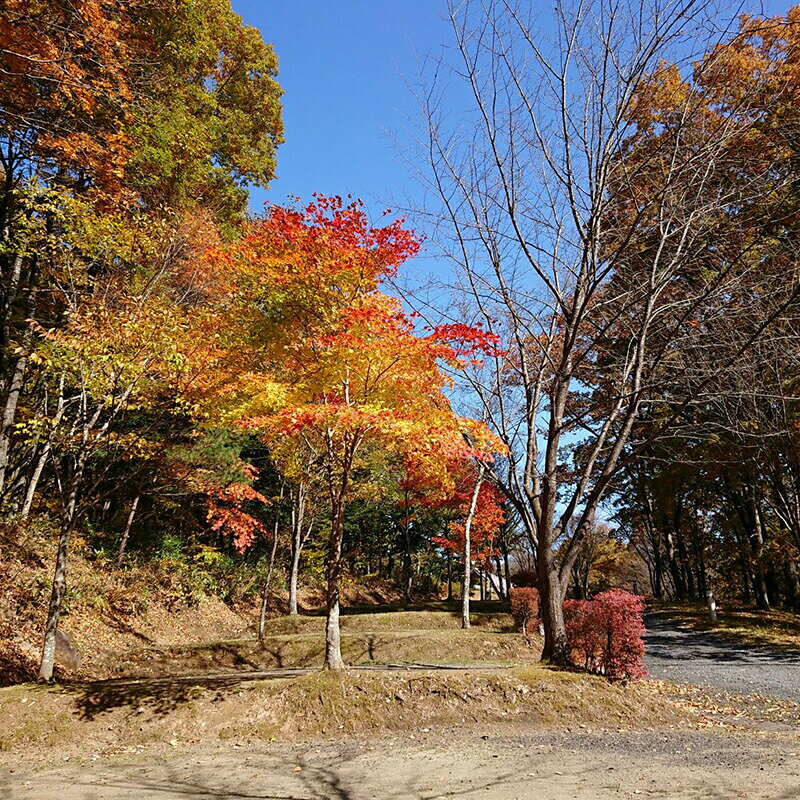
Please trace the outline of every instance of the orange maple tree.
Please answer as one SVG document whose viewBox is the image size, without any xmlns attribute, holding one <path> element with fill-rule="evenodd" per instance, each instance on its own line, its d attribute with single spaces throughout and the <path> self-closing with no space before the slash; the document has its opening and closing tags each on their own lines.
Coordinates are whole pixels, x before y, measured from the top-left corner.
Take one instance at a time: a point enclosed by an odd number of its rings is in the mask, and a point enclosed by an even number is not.
<svg viewBox="0 0 800 800">
<path fill-rule="evenodd" d="M 382 227 L 372 227 L 360 203 L 345 204 L 340 198 L 317 197 L 303 209 L 274 208 L 233 246 L 218 248 L 208 257 L 229 274 L 234 287 L 223 308 L 206 321 L 206 330 L 219 332 L 210 338 L 213 363 L 205 388 L 240 426 L 259 433 L 267 444 L 277 444 L 293 438 L 301 439 L 322 464 L 331 515 L 327 562 L 326 667 L 343 668 L 338 629 L 344 515 L 354 473 L 371 447 L 399 453 L 412 453 L 416 462 L 435 474 L 438 462 L 499 447 L 481 424 L 458 417 L 444 394 L 449 381 L 439 365 L 443 362 L 456 369 L 495 343 L 489 335 L 460 326 L 457 331 L 440 328 L 419 336 L 398 301 L 380 291 L 380 283 L 420 249 L 418 239 L 397 220 Z M 463 434 L 469 433 L 472 445 L 468 445 Z"/>
</svg>

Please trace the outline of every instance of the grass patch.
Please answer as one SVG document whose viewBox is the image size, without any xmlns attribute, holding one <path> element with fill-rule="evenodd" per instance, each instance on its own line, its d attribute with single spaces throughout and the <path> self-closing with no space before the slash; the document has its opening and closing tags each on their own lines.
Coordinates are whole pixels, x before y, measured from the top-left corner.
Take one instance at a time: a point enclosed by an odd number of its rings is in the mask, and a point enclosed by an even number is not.
<svg viewBox="0 0 800 800">
<path fill-rule="evenodd" d="M 427 604 L 425 608 L 395 612 L 359 613 L 343 616 L 341 621 L 343 658 L 350 665 L 399 663 L 520 664 L 536 663 L 540 650 L 538 639 L 531 648 L 514 629 L 512 617 L 495 604 L 485 604 L 487 608 L 472 615 L 473 627 L 466 632 L 460 629 L 460 615 L 443 604 Z M 316 614 L 274 618 L 267 622 L 265 640 L 263 646 L 254 638 L 142 648 L 131 654 L 128 663 L 120 662 L 121 674 L 147 676 L 185 675 L 216 671 L 297 667 L 321 667 L 324 660 L 324 618 Z"/>
<path fill-rule="evenodd" d="M 0 689 L 0 751 L 23 750 L 33 747 L 57 747 L 69 741 L 73 728 L 73 709 L 71 699 L 67 697 L 58 688 L 28 684 Z"/>
<path fill-rule="evenodd" d="M 345 662 L 352 665 L 400 663 L 484 663 L 522 664 L 538 662 L 539 648 L 527 646 L 520 635 L 476 628 L 466 631 L 458 629 L 392 630 L 388 626 L 382 629 L 360 632 L 342 631 L 342 651 Z M 303 633 L 270 634 L 262 645 L 256 640 L 239 640 L 173 647 L 149 651 L 136 657 L 136 663 L 125 671 L 130 674 L 159 675 L 181 675 L 238 669 L 261 669 L 295 667 L 321 667 L 324 660 L 324 631 L 315 631 Z"/>
</svg>

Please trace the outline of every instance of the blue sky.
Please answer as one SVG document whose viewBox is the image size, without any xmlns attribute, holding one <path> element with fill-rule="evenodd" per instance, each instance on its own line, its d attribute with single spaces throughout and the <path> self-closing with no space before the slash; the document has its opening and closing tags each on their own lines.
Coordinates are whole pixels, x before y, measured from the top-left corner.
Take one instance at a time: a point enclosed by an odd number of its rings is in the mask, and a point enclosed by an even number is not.
<svg viewBox="0 0 800 800">
<path fill-rule="evenodd" d="M 449 26 L 441 17 L 446 4 L 442 0 L 233 0 L 233 6 L 246 22 L 259 28 L 267 41 L 273 44 L 280 61 L 279 80 L 285 91 L 283 100 L 286 143 L 279 149 L 277 177 L 268 191 L 253 190 L 250 204 L 257 210 L 265 200 L 282 203 L 289 196 L 308 198 L 313 191 L 361 197 L 377 216 L 392 196 L 414 190 L 414 183 L 398 158 L 390 132 L 398 133 L 416 113 L 416 103 L 405 82 L 418 74 L 417 56 L 436 50 L 449 38 Z"/>
<path fill-rule="evenodd" d="M 288 195 L 308 197 L 312 191 L 361 197 L 377 212 L 394 196 L 415 190 L 413 180 L 396 157 L 396 149 L 387 131 L 398 133 L 417 112 L 414 99 L 403 79 L 413 80 L 418 72 L 416 56 L 439 51 L 442 44 L 452 41 L 449 25 L 442 17 L 446 7 L 446 0 L 232 0 L 232 5 L 248 24 L 258 27 L 267 41 L 273 44 L 280 60 L 279 80 L 285 91 L 283 102 L 286 139 L 278 154 L 278 176 L 269 191 L 254 190 L 251 203 L 257 210 L 265 200 L 282 203 Z M 784 12 L 791 4 L 788 0 L 751 0 L 754 11 L 761 6 L 768 13 Z"/>
<path fill-rule="evenodd" d="M 420 125 L 420 113 L 408 83 L 418 78 L 420 57 L 441 52 L 442 46 L 452 42 L 451 27 L 445 18 L 446 0 L 232 0 L 232 5 L 248 24 L 256 26 L 274 47 L 280 62 L 279 80 L 285 91 L 283 99 L 286 141 L 278 151 L 277 176 L 269 190 L 251 191 L 251 208 L 259 211 L 265 201 L 283 203 L 296 196 L 309 200 L 312 191 L 363 198 L 377 223 L 385 206 L 395 204 L 396 197 L 419 201 L 423 194 L 399 156 L 393 133 L 402 142 L 414 141 L 408 126 Z M 745 0 L 756 11 L 761 7 L 767 14 L 782 13 L 792 4 L 787 0 Z M 418 259 L 406 275 L 437 268 Z M 458 100 L 451 94 L 446 98 L 450 111 L 456 118 L 461 111 Z M 543 12 L 542 23 L 546 22 L 549 3 L 537 0 Z"/>
</svg>

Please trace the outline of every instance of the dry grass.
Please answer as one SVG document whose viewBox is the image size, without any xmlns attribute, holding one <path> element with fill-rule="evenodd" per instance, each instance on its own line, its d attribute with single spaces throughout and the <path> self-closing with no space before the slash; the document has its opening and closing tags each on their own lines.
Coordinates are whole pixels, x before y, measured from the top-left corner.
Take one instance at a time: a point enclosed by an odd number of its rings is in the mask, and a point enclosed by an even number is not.
<svg viewBox="0 0 800 800">
<path fill-rule="evenodd" d="M 648 682 L 624 686 L 586 675 L 554 671 L 537 665 L 498 671 L 385 673 L 350 670 L 344 673 L 317 672 L 297 678 L 247 682 L 232 686 L 135 686 L 126 690 L 93 687 L 56 689 L 30 686 L 0 690 L 0 750 L 39 754 L 58 745 L 60 757 L 124 751 L 140 747 L 165 746 L 225 740 L 299 740 L 330 736 L 365 735 L 425 728 L 480 725 L 482 730 L 516 721 L 531 729 L 638 729 L 688 724 L 699 716 L 668 701 Z"/>
<path fill-rule="evenodd" d="M 773 609 L 764 611 L 746 607 L 723 605 L 718 609 L 718 624 L 712 627 L 706 607 L 698 604 L 677 603 L 654 605 L 652 610 L 666 615 L 680 623 L 698 630 L 709 630 L 743 644 L 767 647 L 780 650 L 800 651 L 800 615 L 791 612 Z"/>
<path fill-rule="evenodd" d="M 498 606 L 484 606 L 476 613 L 472 630 L 462 631 L 450 609 L 431 605 L 408 611 L 346 614 L 343 624 L 343 651 L 349 662 L 487 662 L 519 666 L 490 670 L 381 672 L 354 667 L 341 674 L 316 672 L 298 677 L 254 681 L 236 667 L 313 666 L 322 663 L 323 619 L 316 616 L 271 620 L 266 650 L 251 640 L 186 645 L 165 650 L 149 649 L 152 674 L 174 677 L 57 687 L 19 686 L 0 691 L 0 749 L 33 754 L 58 746 L 61 755 L 82 755 L 219 740 L 290 740 L 455 726 L 497 726 L 517 721 L 528 729 L 594 729 L 645 728 L 681 724 L 697 718 L 697 713 L 680 708 L 649 683 L 612 684 L 598 677 L 551 670 L 535 663 L 539 652 L 527 646 Z M 177 676 L 188 673 L 202 678 Z"/>
<path fill-rule="evenodd" d="M 442 604 L 428 604 L 419 610 L 375 613 L 348 613 L 342 617 L 342 650 L 345 661 L 352 665 L 398 663 L 523 665 L 538 662 L 539 641 L 530 648 L 514 630 L 511 616 L 503 612 L 497 604 L 473 615 L 473 627 L 467 631 L 460 630 L 460 617 Z M 239 669 L 261 669 L 295 667 L 321 667 L 324 660 L 324 617 L 312 615 L 277 618 L 267 622 L 267 638 L 262 646 L 253 637 L 201 643 L 141 648 L 119 663 L 120 674 L 144 676 L 185 675 Z"/>
</svg>

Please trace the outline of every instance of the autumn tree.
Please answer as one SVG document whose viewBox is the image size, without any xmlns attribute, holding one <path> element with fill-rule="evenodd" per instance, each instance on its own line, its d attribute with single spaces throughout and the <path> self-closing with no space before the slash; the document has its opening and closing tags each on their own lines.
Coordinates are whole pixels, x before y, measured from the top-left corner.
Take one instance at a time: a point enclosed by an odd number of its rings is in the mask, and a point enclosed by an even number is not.
<svg viewBox="0 0 800 800">
<path fill-rule="evenodd" d="M 535 555 L 545 634 L 544 659 L 561 665 L 570 662 L 562 606 L 580 546 L 622 464 L 644 445 L 631 439 L 637 420 L 657 390 L 674 380 L 673 354 L 678 342 L 699 335 L 703 326 L 693 324 L 701 308 L 721 315 L 750 273 L 750 256 L 771 241 L 750 202 L 783 159 L 781 148 L 757 146 L 754 109 L 760 90 L 772 81 L 773 70 L 753 70 L 739 92 L 721 93 L 720 76 L 740 63 L 730 49 L 719 49 L 727 34 L 711 25 L 707 1 L 679 0 L 635 11 L 604 0 L 579 4 L 556 3 L 547 37 L 526 3 L 450 3 L 455 62 L 441 63 L 420 98 L 430 124 L 425 147 L 429 168 L 422 178 L 440 202 L 434 235 L 460 274 L 453 312 L 499 336 L 505 354 L 463 373 L 464 387 L 511 454 L 490 471 L 522 522 Z M 454 128 L 440 112 L 437 100 L 447 78 L 463 82 L 471 100 L 471 113 Z M 749 342 L 715 362 L 715 375 L 743 356 Z M 661 433 L 680 423 L 680 405 L 665 413 Z M 777 80 L 789 88 L 788 72 Z"/>
<path fill-rule="evenodd" d="M 0 495 L 4 508 L 29 516 L 44 488 L 60 498 L 60 539 L 41 675 L 48 680 L 52 671 L 52 646 L 64 589 L 69 532 L 94 507 L 86 501 L 123 484 L 126 471 L 133 491 L 117 557 L 121 564 L 149 471 L 163 477 L 173 469 L 156 444 L 181 438 L 195 422 L 174 379 L 187 353 L 179 348 L 193 310 L 220 288 L 196 255 L 241 225 L 248 185 L 267 185 L 274 172 L 276 147 L 283 141 L 276 56 L 257 30 L 243 25 L 226 0 L 204 3 L 188 0 L 117 2 L 90 0 L 68 3 L 7 1 L 0 5 L 0 67 L 6 76 L 0 92 L 0 375 Z M 232 509 L 229 496 L 219 508 Z"/>
<path fill-rule="evenodd" d="M 718 166 L 718 180 L 738 189 L 738 202 L 720 210 L 717 221 L 731 265 L 738 258 L 737 279 L 717 302 L 695 310 L 685 324 L 686 333 L 671 343 L 672 382 L 655 393 L 653 402 L 637 419 L 634 439 L 660 439 L 659 443 L 641 448 L 623 476 L 632 490 L 619 504 L 650 564 L 654 591 L 680 597 L 701 596 L 712 583 L 765 607 L 783 594 L 791 605 L 796 595 L 797 567 L 795 448 L 797 323 L 796 208 L 797 194 L 795 130 L 799 103 L 795 60 L 798 8 L 778 18 L 741 17 L 737 31 L 708 52 L 696 74 L 697 91 L 682 77 L 677 65 L 664 63 L 652 74 L 635 115 L 637 131 L 631 142 L 631 158 L 638 159 L 658 141 L 681 138 L 687 145 L 702 136 L 710 121 L 722 118 L 739 130 L 729 141 L 726 160 Z M 678 274 L 682 285 L 696 283 L 702 270 L 720 279 L 719 269 L 712 261 L 699 259 Z M 690 94 L 704 114 L 700 121 L 683 119 L 675 96 Z M 677 406 L 683 409 L 668 438 L 660 431 Z"/>
<path fill-rule="evenodd" d="M 443 360 L 457 368 L 461 356 L 439 330 L 420 337 L 396 300 L 381 293 L 378 284 L 418 250 L 417 239 L 398 222 L 373 228 L 360 204 L 344 205 L 340 199 L 320 197 L 301 210 L 275 208 L 240 241 L 216 255 L 234 274 L 236 305 L 224 312 L 233 336 L 229 344 L 224 333 L 218 336 L 219 394 L 248 429 L 260 431 L 266 442 L 278 446 L 288 438 L 302 441 L 322 467 L 330 515 L 327 560 L 326 668 L 342 669 L 339 623 L 344 515 L 355 474 L 368 451 L 377 447 L 400 454 L 413 448 L 419 458 L 438 458 L 443 451 L 464 449 L 462 430 L 475 429 L 477 442 L 488 441 L 488 435 L 477 426 L 456 417 L 443 393 L 447 381 L 438 364 Z"/>
</svg>

